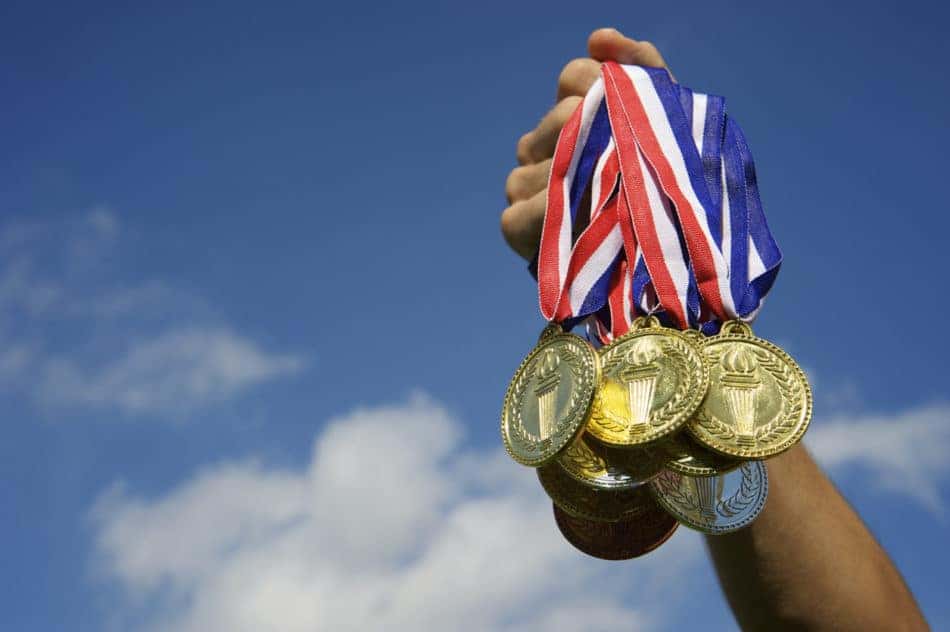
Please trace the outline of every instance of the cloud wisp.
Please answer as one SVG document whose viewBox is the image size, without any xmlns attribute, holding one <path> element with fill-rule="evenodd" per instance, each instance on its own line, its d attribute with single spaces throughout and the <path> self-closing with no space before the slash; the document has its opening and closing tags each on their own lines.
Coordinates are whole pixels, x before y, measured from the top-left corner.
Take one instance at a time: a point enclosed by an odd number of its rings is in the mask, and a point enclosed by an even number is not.
<svg viewBox="0 0 950 632">
<path fill-rule="evenodd" d="M 621 565 L 591 559 L 571 548 L 556 531 L 549 502 L 529 472 L 511 463 L 500 451 L 462 452 L 460 423 L 431 401 L 420 397 L 405 405 L 361 410 L 331 422 L 315 441 L 311 462 L 299 471 L 266 467 L 251 460 L 226 463 L 204 470 L 163 497 L 143 500 L 119 485 L 101 496 L 92 513 L 99 571 L 119 585 L 127 605 L 149 603 L 149 630 L 282 630 L 500 630 L 523 631 L 560 629 L 609 630 L 653 630 L 658 611 L 676 607 L 678 587 L 701 558 L 699 538 L 684 530 L 650 556 Z"/>
<path fill-rule="evenodd" d="M 147 416 L 182 419 L 195 410 L 227 400 L 260 383 L 299 372 L 306 366 L 306 359 L 299 354 L 273 353 L 235 330 L 214 313 L 201 298 L 157 280 L 122 281 L 122 227 L 116 213 L 102 206 L 83 215 L 53 221 L 8 223 L 0 233 L 0 389 L 24 395 L 54 414 L 75 408 L 117 411 L 127 417 Z"/>
<path fill-rule="evenodd" d="M 876 489 L 908 497 L 939 517 L 945 515 L 945 503 L 941 496 L 940 487 L 950 473 L 950 460 L 946 459 L 950 451 L 950 404 L 937 404 L 889 414 L 872 414 L 838 417 L 818 423 L 809 431 L 806 441 L 818 461 L 829 468 L 839 472 L 855 469 Z"/>
</svg>

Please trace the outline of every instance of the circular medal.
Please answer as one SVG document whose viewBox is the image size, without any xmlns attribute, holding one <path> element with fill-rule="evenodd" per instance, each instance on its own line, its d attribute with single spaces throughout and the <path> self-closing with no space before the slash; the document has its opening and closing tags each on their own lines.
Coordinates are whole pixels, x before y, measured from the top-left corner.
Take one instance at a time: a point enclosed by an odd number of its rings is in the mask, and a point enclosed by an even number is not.
<svg viewBox="0 0 950 632">
<path fill-rule="evenodd" d="M 695 530 L 709 534 L 723 534 L 738 530 L 748 525 L 758 516 L 765 504 L 768 492 L 767 474 L 764 465 L 758 461 L 746 461 L 737 470 L 725 475 L 706 477 L 685 476 L 671 471 L 665 471 L 649 484 L 656 500 L 681 523 Z"/>
<path fill-rule="evenodd" d="M 501 433 L 507 451 L 512 458 L 522 464 L 535 467 L 551 461 L 575 439 L 587 422 L 590 406 L 599 377 L 599 363 L 596 351 L 584 340 L 577 335 L 563 333 L 551 326 L 545 330 L 536 346 L 521 363 L 507 389 L 501 417 Z"/>
<path fill-rule="evenodd" d="M 600 489 L 591 487 L 571 477 L 557 461 L 537 469 L 537 474 L 543 488 L 555 504 L 568 513 L 574 516 L 591 520 L 606 521 L 617 521 L 635 517 L 644 510 L 645 498 L 649 499 L 650 492 L 646 483 L 629 489 Z"/>
<path fill-rule="evenodd" d="M 776 455 L 791 447 L 801 439 L 810 421 L 812 410 L 812 393 L 805 374 L 790 356 L 777 346 L 754 336 L 748 325 L 738 321 L 729 321 L 723 325 L 721 333 L 705 339 L 701 349 L 710 368 L 710 385 L 703 403 L 686 429 L 703 445 L 723 454 L 744 459 L 760 459 Z"/>
<path fill-rule="evenodd" d="M 651 506 L 637 517 L 619 522 L 602 522 L 588 520 L 572 516 L 560 509 L 557 505 L 553 505 L 555 520 L 558 528 L 566 540 L 576 548 L 587 555 L 606 560 L 623 560 L 635 558 L 654 550 L 670 538 L 678 527 L 677 521 L 650 499 Z"/>
<path fill-rule="evenodd" d="M 608 445 L 631 446 L 652 442 L 674 432 L 684 425 L 702 401 L 708 383 L 708 372 L 701 353 L 693 342 L 679 331 L 660 326 L 656 317 L 638 318 L 629 332 L 600 349 L 603 379 L 595 397 L 587 430 L 596 439 Z"/>
<path fill-rule="evenodd" d="M 666 454 L 650 447 L 642 448 L 618 448 L 605 446 L 592 440 L 584 433 L 577 439 L 559 456 L 557 461 L 567 474 L 587 486 L 602 489 L 630 489 L 650 480 L 660 473 L 664 466 Z"/>
<path fill-rule="evenodd" d="M 681 431 L 664 439 L 658 447 L 664 451 L 668 460 L 665 464 L 665 468 L 683 475 L 706 477 L 728 473 L 741 465 L 742 461 L 738 459 L 724 456 L 709 450 L 701 446 L 686 433 Z"/>
</svg>

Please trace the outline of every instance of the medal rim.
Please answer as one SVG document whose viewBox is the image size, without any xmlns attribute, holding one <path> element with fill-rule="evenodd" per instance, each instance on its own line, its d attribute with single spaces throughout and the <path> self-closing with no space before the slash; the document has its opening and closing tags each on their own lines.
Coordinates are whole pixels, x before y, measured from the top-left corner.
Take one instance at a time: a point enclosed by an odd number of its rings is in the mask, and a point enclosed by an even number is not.
<svg viewBox="0 0 950 632">
<path fill-rule="evenodd" d="M 682 475 L 697 477 L 707 477 L 723 475 L 732 472 L 741 467 L 745 460 L 729 455 L 724 455 L 718 452 L 711 450 L 704 445 L 699 443 L 691 434 L 683 430 L 688 435 L 685 439 L 690 442 L 696 444 L 696 447 L 707 451 L 718 458 L 731 459 L 731 463 L 722 469 L 706 468 L 695 466 L 685 465 L 676 460 L 668 451 L 669 458 L 665 461 L 664 468 Z M 667 437 L 667 441 L 672 441 L 674 437 Z"/>
<path fill-rule="evenodd" d="M 588 424 L 587 431 L 593 438 L 608 447 L 625 448 L 647 446 L 658 442 L 677 431 L 681 430 L 687 425 L 701 405 L 709 386 L 709 367 L 701 347 L 701 341 L 678 330 L 660 325 L 656 326 L 651 324 L 640 328 L 631 330 L 607 344 L 597 350 L 600 362 L 601 374 L 597 390 L 598 394 L 606 378 L 603 369 L 604 359 L 611 350 L 630 340 L 646 335 L 666 335 L 678 338 L 696 352 L 701 368 L 701 379 L 694 393 L 690 393 L 691 402 L 676 421 L 668 424 L 661 433 L 652 435 L 647 439 L 634 442 L 614 442 L 603 436 L 598 436 L 597 432 L 592 425 Z"/>
<path fill-rule="evenodd" d="M 596 489 L 609 490 L 626 490 L 633 489 L 642 485 L 657 477 L 666 466 L 666 460 L 657 458 L 652 460 L 657 464 L 655 473 L 645 478 L 630 477 L 631 481 L 620 483 L 608 483 L 598 482 L 602 479 L 591 478 L 578 473 L 573 468 L 566 466 L 567 453 L 574 444 L 572 443 L 559 454 L 556 460 L 566 474 L 578 482 Z M 597 441 L 592 436 L 590 441 L 586 441 L 587 444 L 594 443 L 602 449 L 617 453 L 622 453 L 626 451 L 653 451 L 653 446 L 631 446 L 624 448 L 607 445 Z M 588 434 L 586 430 L 576 437 L 575 442 L 585 442 Z"/>
<path fill-rule="evenodd" d="M 601 378 L 600 359 L 597 352 L 587 340 L 573 333 L 553 330 L 550 324 L 542 332 L 537 343 L 520 363 L 509 383 L 504 397 L 501 419 L 501 434 L 505 449 L 511 458 L 522 465 L 536 468 L 554 461 L 580 434 L 586 426 L 589 419 L 591 406 Z M 565 425 L 569 428 L 569 432 L 562 431 L 553 433 L 550 437 L 541 441 L 551 440 L 551 447 L 547 450 L 541 451 L 536 458 L 529 458 L 517 453 L 514 449 L 509 435 L 511 418 L 510 411 L 516 382 L 532 361 L 545 349 L 565 339 L 581 347 L 590 360 L 589 364 L 593 367 L 593 375 L 589 387 L 590 393 L 581 399 L 580 412 L 575 415 L 576 419 Z"/>
<path fill-rule="evenodd" d="M 649 499 L 648 481 L 628 488 L 599 488 L 591 486 L 570 476 L 559 462 L 555 461 L 537 469 L 537 477 L 543 489 L 550 499 L 562 510 L 575 517 L 600 522 L 616 522 L 635 518 L 640 515 L 638 503 L 645 494 Z M 585 497 L 593 505 L 593 509 L 586 508 L 576 500 Z"/>
<path fill-rule="evenodd" d="M 747 461 L 766 459 L 781 454 L 800 442 L 810 424 L 813 412 L 813 396 L 810 384 L 805 373 L 791 355 L 777 345 L 754 334 L 746 323 L 742 323 L 750 333 L 731 332 L 708 337 L 702 341 L 701 348 L 707 367 L 711 364 L 706 357 L 706 349 L 718 344 L 738 341 L 758 346 L 775 355 L 790 368 L 803 386 L 804 399 L 801 420 L 797 422 L 794 432 L 780 443 L 771 443 L 767 448 L 740 448 L 721 441 L 717 443 L 715 437 L 704 428 L 696 415 L 686 426 L 686 431 L 700 444 L 721 455 Z M 695 412 L 700 413 L 706 398 Z M 709 389 L 716 388 L 710 383 Z"/>
</svg>

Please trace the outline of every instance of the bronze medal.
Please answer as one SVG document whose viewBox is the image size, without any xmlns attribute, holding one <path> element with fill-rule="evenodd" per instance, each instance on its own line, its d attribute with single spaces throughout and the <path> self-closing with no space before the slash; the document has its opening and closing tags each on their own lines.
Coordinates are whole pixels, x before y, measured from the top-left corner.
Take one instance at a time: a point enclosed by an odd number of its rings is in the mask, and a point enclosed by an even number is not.
<svg viewBox="0 0 950 632">
<path fill-rule="evenodd" d="M 586 554 L 603 560 L 626 560 L 641 556 L 657 548 L 672 536 L 678 526 L 677 521 L 651 500 L 649 505 L 636 517 L 618 522 L 601 522 L 575 517 L 562 510 L 555 504 L 553 508 L 556 523 L 564 538 L 577 549 Z"/>
</svg>

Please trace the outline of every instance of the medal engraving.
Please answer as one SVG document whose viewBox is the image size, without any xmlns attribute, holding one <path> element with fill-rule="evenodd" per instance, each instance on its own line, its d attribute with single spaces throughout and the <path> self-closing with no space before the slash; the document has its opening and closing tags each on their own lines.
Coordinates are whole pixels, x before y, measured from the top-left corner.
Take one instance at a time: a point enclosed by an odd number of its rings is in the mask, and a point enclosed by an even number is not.
<svg viewBox="0 0 950 632">
<path fill-rule="evenodd" d="M 536 382 L 535 393 L 537 400 L 539 436 L 537 438 L 544 439 L 550 436 L 555 424 L 557 401 L 557 389 L 561 380 L 558 371 L 560 359 L 556 351 L 548 348 L 536 364 Z"/>
<path fill-rule="evenodd" d="M 707 477 L 696 477 L 686 476 L 666 470 L 650 483 L 650 487 L 657 501 L 681 523 L 695 530 L 710 534 L 721 534 L 738 530 L 751 523 L 764 507 L 768 492 L 767 474 L 764 465 L 757 461 L 749 461 L 742 464 L 738 470 L 726 475 Z"/>
<path fill-rule="evenodd" d="M 701 353 L 688 337 L 675 330 L 661 327 L 656 318 L 638 319 L 630 332 L 601 349 L 603 380 L 593 403 L 588 432 L 599 441 L 613 446 L 633 446 L 655 441 L 679 429 L 696 409 L 705 393 L 708 379 L 708 371 Z"/>
<path fill-rule="evenodd" d="M 614 448 L 602 445 L 590 439 L 586 434 L 583 434 L 558 457 L 558 462 L 567 474 L 579 482 L 591 487 L 602 489 L 630 489 L 650 480 L 659 474 L 665 462 L 665 453 L 647 448 Z"/>
<path fill-rule="evenodd" d="M 731 320 L 723 326 L 723 332 L 704 341 L 702 351 L 710 367 L 710 384 L 706 397 L 687 429 L 699 443 L 719 453 L 742 459 L 762 459 L 779 454 L 798 442 L 806 430 L 811 417 L 812 401 L 810 388 L 804 374 L 792 358 L 775 345 L 754 336 L 746 324 Z"/>
<path fill-rule="evenodd" d="M 628 428 L 631 434 L 645 433 L 649 429 L 650 416 L 660 370 L 657 360 L 663 353 L 659 345 L 653 340 L 649 338 L 634 341 L 624 359 L 625 364 L 618 374 L 621 381 L 627 383 L 630 416 Z"/>
<path fill-rule="evenodd" d="M 522 362 L 510 383 L 505 396 L 501 419 L 501 433 L 507 451 L 512 458 L 522 464 L 535 467 L 551 461 L 577 437 L 587 421 L 596 383 L 599 379 L 599 364 L 596 352 L 586 341 L 575 335 L 558 333 L 549 327 L 542 335 L 537 345 Z"/>
</svg>

